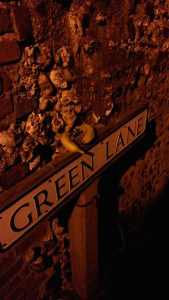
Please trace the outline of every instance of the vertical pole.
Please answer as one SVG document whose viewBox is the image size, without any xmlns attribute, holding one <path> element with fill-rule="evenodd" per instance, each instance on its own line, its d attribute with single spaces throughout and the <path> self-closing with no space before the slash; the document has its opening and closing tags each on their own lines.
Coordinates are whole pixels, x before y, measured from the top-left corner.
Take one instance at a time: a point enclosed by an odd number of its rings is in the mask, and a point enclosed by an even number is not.
<svg viewBox="0 0 169 300">
<path fill-rule="evenodd" d="M 71 258 L 72 281 L 77 294 L 83 299 L 87 300 L 90 296 L 96 289 L 98 284 L 98 211 L 96 203 L 96 199 L 98 195 L 98 185 L 99 179 L 98 179 L 82 192 L 74 208 L 69 220 L 70 249 Z"/>
</svg>

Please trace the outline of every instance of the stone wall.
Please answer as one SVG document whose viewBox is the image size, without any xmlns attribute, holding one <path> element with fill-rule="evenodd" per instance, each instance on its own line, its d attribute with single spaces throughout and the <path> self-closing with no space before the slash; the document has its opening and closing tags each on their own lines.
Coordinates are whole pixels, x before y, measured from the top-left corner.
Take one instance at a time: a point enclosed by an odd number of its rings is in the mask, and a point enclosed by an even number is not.
<svg viewBox="0 0 169 300">
<path fill-rule="evenodd" d="M 105 124 L 112 118 L 119 116 L 121 112 L 130 111 L 130 106 L 134 104 L 135 106 L 145 100 L 149 102 L 149 121 L 156 120 L 156 133 L 159 137 L 164 131 L 163 126 L 168 126 L 166 121 L 168 104 L 167 92 L 168 52 L 168 4 L 164 1 L 141 1 L 137 2 L 133 1 L 108 1 L 102 2 L 88 1 L 84 3 L 79 1 L 49 1 L 47 6 L 45 1 L 28 1 L 24 3 L 9 1 L 1 3 L 0 46 L 0 107 L 1 185 L 2 190 L 8 188 L 50 160 L 60 151 L 60 134 L 64 131 L 72 131 L 76 123 L 85 121 L 94 124 L 99 122 Z M 12 180 L 17 172 L 19 175 L 17 179 Z"/>
<path fill-rule="evenodd" d="M 134 163 L 129 163 L 126 171 L 121 174 L 119 186 L 124 192 L 119 195 L 119 214 L 128 218 L 140 216 L 151 207 L 168 180 L 169 126 L 169 65 L 168 61 L 169 51 L 169 4 L 167 0 L 144 1 L 126 0 L 87 1 L 73 0 L 40 0 L 21 1 L 0 1 L 0 179 L 0 184 L 2 193 L 33 172 L 53 159 L 57 160 L 63 149 L 60 142 L 61 132 L 68 131 L 74 135 L 74 126 L 85 121 L 93 125 L 100 123 L 106 125 L 109 121 L 120 117 L 123 112 L 130 112 L 131 106 L 136 106 L 147 99 L 148 105 L 148 122 L 153 125 L 148 133 L 152 143 L 147 139 L 148 145 Z M 36 286 L 47 282 L 56 270 L 53 255 L 48 253 L 46 242 L 57 247 L 57 243 L 49 223 L 47 237 L 43 234 L 43 223 L 41 233 L 36 240 L 23 245 L 25 240 L 18 244 L 17 248 L 23 251 L 24 255 L 18 254 L 14 248 L 5 254 L 1 254 L 4 287 L 2 291 L 2 298 L 10 294 L 14 297 L 14 290 L 17 294 L 17 299 L 23 295 L 19 288 L 21 282 L 28 286 L 34 280 Z M 25 276 L 25 272 L 30 267 L 30 281 Z M 27 292 L 25 287 L 27 297 L 33 297 L 32 288 Z M 36 289 L 40 299 L 43 294 Z M 21 273 L 16 274 L 17 268 L 21 269 Z M 55 254 L 55 249 L 50 251 Z M 11 287 L 9 291 L 9 282 Z"/>
</svg>

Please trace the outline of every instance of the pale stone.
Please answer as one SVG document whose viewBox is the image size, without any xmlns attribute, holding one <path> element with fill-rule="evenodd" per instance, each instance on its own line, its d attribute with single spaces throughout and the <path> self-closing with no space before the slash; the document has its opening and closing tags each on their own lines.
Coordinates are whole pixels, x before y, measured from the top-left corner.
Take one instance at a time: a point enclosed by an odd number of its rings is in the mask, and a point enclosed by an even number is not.
<svg viewBox="0 0 169 300">
<path fill-rule="evenodd" d="M 68 86 L 68 84 L 64 77 L 64 71 L 63 73 L 62 69 L 58 69 L 60 68 L 57 69 L 53 69 L 50 74 L 50 79 L 54 85 L 57 89 L 66 89 Z"/>
<path fill-rule="evenodd" d="M 71 56 L 70 54 L 67 46 L 62 46 L 64 47 L 61 47 L 58 51 L 59 54 L 62 62 L 62 65 L 64 68 L 69 66 L 71 62 Z"/>
<path fill-rule="evenodd" d="M 106 117 L 110 116 L 113 110 L 114 106 L 115 105 L 111 102 L 110 104 L 109 102 L 106 106 L 105 111 L 105 116 L 108 116 Z"/>
<path fill-rule="evenodd" d="M 74 125 L 75 122 L 77 118 L 77 116 L 75 112 L 71 106 L 69 105 L 67 106 L 65 106 L 63 107 L 61 112 L 63 120 L 64 120 L 66 126 L 65 127 L 65 131 L 67 131 L 71 130 Z"/>
<path fill-rule="evenodd" d="M 40 88 L 41 94 L 42 95 L 52 95 L 53 91 L 53 87 L 47 76 L 43 73 L 40 73 L 39 77 L 38 78 L 38 83 Z"/>
<path fill-rule="evenodd" d="M 37 144 L 31 137 L 26 137 L 21 148 L 20 153 L 21 158 L 22 162 L 28 162 L 33 158 L 34 154 L 34 149 L 36 148 Z"/>
<path fill-rule="evenodd" d="M 7 131 L 4 131 L 0 132 L 0 145 L 3 147 L 13 147 L 11 148 L 15 147 L 16 143 L 15 142 L 14 135 L 9 134 Z"/>
<path fill-rule="evenodd" d="M 61 117 L 60 117 L 58 112 L 56 112 L 52 114 L 52 131 L 56 133 L 58 133 L 60 129 L 64 126 L 64 123 Z"/>
<path fill-rule="evenodd" d="M 64 79 L 69 83 L 74 83 L 76 80 L 76 76 L 69 71 L 71 70 L 65 69 L 64 70 Z"/>
<path fill-rule="evenodd" d="M 40 155 L 39 155 L 31 162 L 29 162 L 29 170 L 31 171 L 35 169 L 38 165 L 40 163 L 41 159 Z"/>
<path fill-rule="evenodd" d="M 49 102 L 49 98 L 48 97 L 44 97 L 44 96 L 40 98 L 39 101 L 39 109 L 43 111 L 44 110 L 46 109 Z"/>
</svg>

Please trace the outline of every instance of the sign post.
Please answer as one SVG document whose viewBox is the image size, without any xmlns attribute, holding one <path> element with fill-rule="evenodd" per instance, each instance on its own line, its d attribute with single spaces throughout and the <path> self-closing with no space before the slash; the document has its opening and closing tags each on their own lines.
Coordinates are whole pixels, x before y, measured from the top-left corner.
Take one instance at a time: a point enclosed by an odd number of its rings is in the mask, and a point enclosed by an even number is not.
<svg viewBox="0 0 169 300">
<path fill-rule="evenodd" d="M 81 297 L 81 299 L 90 299 L 91 294 L 95 291 L 98 285 L 98 210 L 97 205 L 98 187 L 99 179 L 96 179 L 93 183 L 82 192 L 74 208 L 70 217 L 68 226 L 70 242 L 71 265 L 72 281 L 73 285 L 76 291 Z"/>
</svg>

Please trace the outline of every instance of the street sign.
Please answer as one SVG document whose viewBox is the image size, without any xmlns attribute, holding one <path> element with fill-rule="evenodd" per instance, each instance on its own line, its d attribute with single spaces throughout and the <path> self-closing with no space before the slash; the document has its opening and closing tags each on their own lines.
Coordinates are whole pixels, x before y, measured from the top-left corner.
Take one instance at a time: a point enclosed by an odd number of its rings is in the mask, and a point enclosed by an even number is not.
<svg viewBox="0 0 169 300">
<path fill-rule="evenodd" d="M 135 113 L 126 120 L 123 121 L 111 131 L 111 130 L 100 139 L 86 151 L 83 155 L 79 154 L 72 160 L 51 175 L 42 182 L 38 183 L 38 187 L 35 183 L 31 190 L 27 191 L 23 196 L 21 196 L 9 205 L 3 208 L 0 212 L 0 250 L 5 250 L 32 228 L 41 220 L 53 211 L 55 211 L 64 205 L 77 193 L 86 187 L 90 182 L 96 178 L 108 167 L 133 144 L 145 135 L 147 115 L 147 107 L 144 106 L 137 114 Z"/>
</svg>

